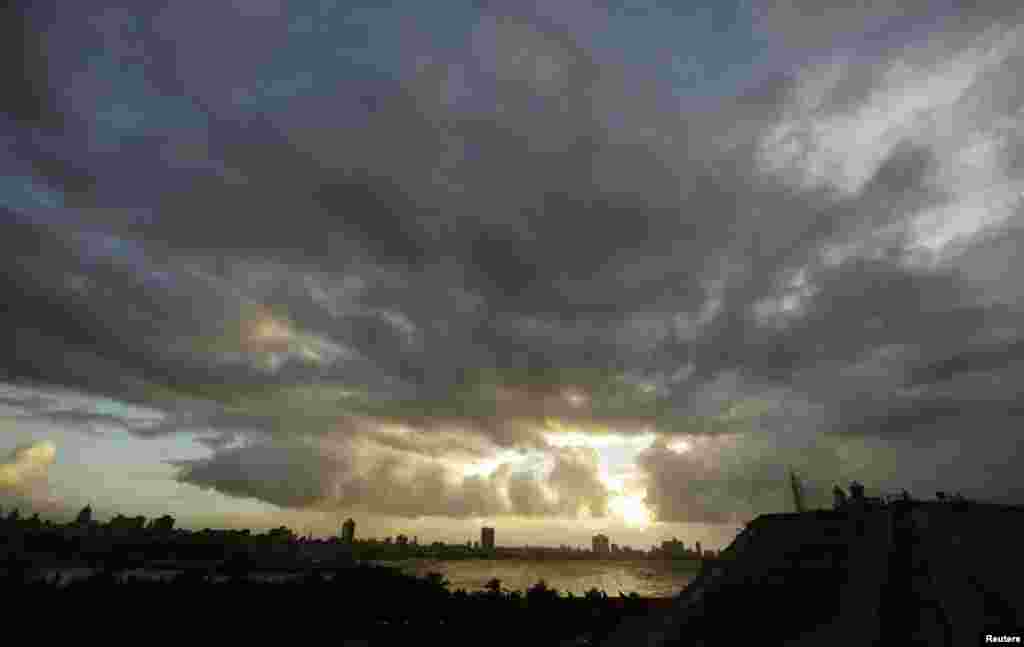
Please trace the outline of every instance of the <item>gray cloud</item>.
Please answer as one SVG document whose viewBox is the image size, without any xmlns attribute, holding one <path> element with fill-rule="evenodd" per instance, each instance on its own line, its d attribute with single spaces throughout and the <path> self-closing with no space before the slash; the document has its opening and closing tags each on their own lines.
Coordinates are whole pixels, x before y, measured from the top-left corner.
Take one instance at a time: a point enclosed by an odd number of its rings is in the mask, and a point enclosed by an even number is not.
<svg viewBox="0 0 1024 647">
<path fill-rule="evenodd" d="M 158 425 L 128 427 L 139 436 L 210 429 L 211 458 L 182 465 L 184 481 L 285 506 L 361 504 L 395 515 L 574 515 L 581 506 L 603 515 L 608 496 L 589 457 L 546 448 L 537 429 L 545 417 L 681 435 L 747 439 L 681 454 L 660 446 L 643 457 L 649 499 L 665 520 L 722 520 L 779 503 L 778 466 L 800 453 L 782 437 L 790 424 L 826 473 L 889 476 L 851 469 L 844 442 L 887 460 L 913 460 L 908 438 L 954 438 L 970 425 L 991 427 L 992 447 L 1016 432 L 1020 344 L 1019 265 L 1021 166 L 1018 16 L 1006 7 L 891 7 L 877 2 L 822 6 L 793 2 L 759 4 L 757 28 L 770 40 L 766 64 L 742 92 L 707 111 L 679 101 L 672 78 L 639 72 L 586 36 L 603 11 L 573 6 L 557 18 L 481 11 L 458 48 L 441 48 L 407 33 L 390 73 L 376 77 L 335 58 L 338 39 L 373 42 L 366 32 L 329 38 L 290 32 L 307 23 L 262 3 L 258 19 L 229 6 L 210 8 L 200 21 L 185 4 L 90 21 L 56 20 L 50 42 L 98 44 L 106 58 L 146 80 L 77 68 L 79 47 L 46 45 L 49 75 L 33 75 L 41 83 L 70 88 L 66 95 L 38 94 L 15 115 L 65 114 L 61 163 L 30 173 L 66 195 L 74 209 L 4 207 L 0 303 L 6 303 L 0 357 L 10 379 L 71 386 L 160 409 L 167 415 Z M 547 481 L 499 470 L 498 476 L 455 478 L 430 460 L 487 456 L 509 447 L 541 447 L 556 463 Z M 363 465 L 350 453 L 294 438 L 362 437 L 370 426 L 402 423 L 425 437 L 382 436 L 390 458 Z M 137 120 L 89 104 L 108 85 L 119 90 Z M 109 417 L 85 410 L 46 414 L 89 424 Z M 281 52 L 276 78 L 262 78 L 267 51 Z M 785 418 L 786 399 L 802 402 L 815 415 Z M 93 154 L 103 137 L 118 141 L 117 157 Z M 46 164 L 14 149 L 21 169 Z M 1012 478 L 1000 475 L 992 494 L 1012 490 Z M 976 470 L 987 450 L 979 448 L 963 469 Z M 763 460 L 745 455 L 745 443 L 762 448 Z M 222 53 L 223 33 L 232 33 L 232 54 Z M 732 403 L 759 413 L 728 414 Z M 241 438 L 273 439 L 236 447 Z"/>
<path fill-rule="evenodd" d="M 287 508 L 311 508 L 325 510 L 360 509 L 370 513 L 405 517 L 440 516 L 459 518 L 505 515 L 529 517 L 577 517 L 585 507 L 591 516 L 605 517 L 609 492 L 597 477 L 597 457 L 594 450 L 557 449 L 553 470 L 545 476 L 513 470 L 511 463 L 502 463 L 488 475 L 463 475 L 430 456 L 438 440 L 427 434 L 418 434 L 399 449 L 378 434 L 341 440 L 293 439 L 263 439 L 233 447 L 226 437 L 218 440 L 208 458 L 174 462 L 181 482 L 212 489 L 231 496 L 253 498 Z M 443 457 L 449 460 L 459 455 L 451 450 Z"/>
</svg>

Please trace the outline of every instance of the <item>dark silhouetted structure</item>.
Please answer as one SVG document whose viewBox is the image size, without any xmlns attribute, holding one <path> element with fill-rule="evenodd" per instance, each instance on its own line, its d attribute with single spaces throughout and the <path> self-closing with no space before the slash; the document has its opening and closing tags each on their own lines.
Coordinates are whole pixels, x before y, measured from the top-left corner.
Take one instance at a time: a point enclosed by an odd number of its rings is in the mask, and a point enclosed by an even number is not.
<svg viewBox="0 0 1024 647">
<path fill-rule="evenodd" d="M 592 549 L 595 554 L 607 555 L 610 551 L 609 538 L 605 535 L 599 534 L 592 537 Z"/>
<path fill-rule="evenodd" d="M 76 519 L 76 523 L 82 525 L 87 525 L 91 523 L 92 519 L 92 511 L 91 506 L 87 505 L 79 512 Z"/>
<path fill-rule="evenodd" d="M 834 509 L 839 509 L 845 507 L 847 504 L 847 496 L 844 490 L 836 484 L 833 488 Z"/>
<path fill-rule="evenodd" d="M 168 515 L 164 515 L 150 521 L 150 528 L 154 531 L 160 533 L 169 533 L 174 530 L 175 521 L 174 517 Z"/>
<path fill-rule="evenodd" d="M 349 518 L 342 524 L 342 541 L 346 543 L 351 543 L 354 541 L 356 524 L 353 519 Z"/>
<path fill-rule="evenodd" d="M 481 547 L 485 550 L 493 550 L 495 547 L 495 530 L 491 527 L 483 527 L 481 530 Z"/>
<path fill-rule="evenodd" d="M 805 511 L 803 488 L 802 484 L 795 472 L 796 471 L 790 470 L 790 484 L 794 501 L 795 512 L 800 513 Z"/>
</svg>

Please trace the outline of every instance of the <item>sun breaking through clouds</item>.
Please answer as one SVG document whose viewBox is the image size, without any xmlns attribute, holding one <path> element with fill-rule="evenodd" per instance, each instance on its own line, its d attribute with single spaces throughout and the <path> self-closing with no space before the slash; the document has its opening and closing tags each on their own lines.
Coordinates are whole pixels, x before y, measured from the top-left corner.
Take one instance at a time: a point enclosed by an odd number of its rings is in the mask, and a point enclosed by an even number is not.
<svg viewBox="0 0 1024 647">
<path fill-rule="evenodd" d="M 553 4 L 409 3 L 373 7 L 337 2 L 136 3 L 120 9 L 41 2 L 0 14 L 6 104 L 0 120 L 0 288 L 5 451 L 40 439 L 43 430 L 101 438 L 125 470 L 111 471 L 107 510 L 173 495 L 194 519 L 320 519 L 326 533 L 339 515 L 354 514 L 382 531 L 428 521 L 456 536 L 483 522 L 533 531 L 550 543 L 605 527 L 651 543 L 689 524 L 704 524 L 706 541 L 752 515 L 786 508 L 786 471 L 795 465 L 808 479 L 809 499 L 823 503 L 833 482 L 856 478 L 880 489 L 951 490 L 986 499 L 1019 500 L 1024 486 L 1016 461 L 1021 404 L 1022 149 L 1020 71 L 1024 20 L 1012 3 L 879 3 L 717 2 L 674 9 L 664 4 L 580 1 Z M 86 459 L 37 444 L 13 454 L 0 473 L 7 484 L 47 471 L 68 502 Z"/>
</svg>

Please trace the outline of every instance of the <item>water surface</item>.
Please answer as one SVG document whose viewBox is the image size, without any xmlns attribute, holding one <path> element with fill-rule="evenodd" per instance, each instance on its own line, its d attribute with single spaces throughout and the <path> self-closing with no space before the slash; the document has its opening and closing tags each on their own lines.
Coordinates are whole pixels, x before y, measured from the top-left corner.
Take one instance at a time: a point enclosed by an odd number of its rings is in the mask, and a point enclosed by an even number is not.
<svg viewBox="0 0 1024 647">
<path fill-rule="evenodd" d="M 470 591 L 482 590 L 492 578 L 501 579 L 502 589 L 525 591 L 542 579 L 563 594 L 570 592 L 580 596 L 593 587 L 612 595 L 635 593 L 645 597 L 670 597 L 679 593 L 696 576 L 699 565 L 695 562 L 564 560 L 536 560 L 516 559 L 496 560 L 474 559 L 446 561 L 440 560 L 420 559 L 378 563 L 398 567 L 404 572 L 422 577 L 431 572 L 441 572 L 450 583 L 450 590 L 463 589 Z M 96 573 L 98 569 L 83 567 L 78 568 L 59 567 L 43 569 L 37 576 L 48 579 L 60 573 L 63 585 Z M 168 569 L 144 568 L 124 572 L 128 577 L 168 581 L 178 574 L 178 570 Z M 249 579 L 260 581 L 288 581 L 302 577 L 301 573 L 258 572 L 249 575 Z M 214 581 L 227 581 L 227 575 L 214 576 Z M 325 579 L 333 579 L 333 574 L 327 573 Z"/>
<path fill-rule="evenodd" d="M 462 588 L 468 591 L 481 590 L 491 578 L 499 578 L 504 589 L 524 591 L 541 579 L 562 593 L 571 592 L 575 595 L 580 595 L 595 587 L 612 595 L 635 593 L 645 597 L 669 597 L 678 594 L 697 574 L 699 566 L 696 562 L 566 560 L 469 560 L 448 561 L 430 560 L 417 560 L 393 563 L 405 572 L 421 576 L 433 571 L 442 573 L 451 584 L 450 590 Z"/>
</svg>

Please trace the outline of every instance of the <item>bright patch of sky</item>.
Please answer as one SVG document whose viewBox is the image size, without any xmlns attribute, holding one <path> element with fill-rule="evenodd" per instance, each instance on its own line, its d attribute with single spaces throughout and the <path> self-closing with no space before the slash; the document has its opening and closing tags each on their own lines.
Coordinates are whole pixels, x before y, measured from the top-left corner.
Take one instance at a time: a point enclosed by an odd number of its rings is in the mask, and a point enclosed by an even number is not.
<svg viewBox="0 0 1024 647">
<path fill-rule="evenodd" d="M 595 44 L 612 52 L 618 58 L 638 67 L 652 67 L 674 77 L 673 89 L 676 96 L 682 98 L 711 97 L 731 94 L 738 83 L 746 78 L 766 46 L 755 31 L 749 6 L 743 0 L 719 2 L 712 0 L 682 3 L 653 0 L 624 0 L 611 3 L 609 20 L 605 30 L 594 35 Z"/>
<path fill-rule="evenodd" d="M 26 210 L 31 211 L 41 208 L 59 208 L 63 206 L 63 198 L 62 194 L 43 185 L 37 180 L 30 177 L 20 176 L 0 176 L 0 207 L 18 211 Z"/>
<path fill-rule="evenodd" d="M 0 455 L 9 454 L 15 447 L 49 441 L 57 447 L 56 460 L 49 468 L 47 480 L 51 496 L 72 509 L 91 503 L 101 517 L 119 513 L 153 515 L 168 513 L 182 518 L 198 510 L 209 511 L 212 507 L 243 513 L 265 513 L 276 508 L 256 501 L 234 499 L 190 485 L 178 483 L 175 479 L 177 468 L 167 461 L 196 459 L 208 456 L 211 451 L 195 442 L 193 434 L 173 434 L 152 438 L 137 438 L 122 428 L 106 427 L 103 433 L 85 434 L 62 424 L 40 419 L 26 419 L 19 416 L 18 420 L 0 416 Z M 137 408 L 115 402 L 100 400 L 101 408 L 113 412 L 134 413 Z"/>
<path fill-rule="evenodd" d="M 175 132 L 194 129 L 204 129 L 207 125 L 206 117 L 187 97 L 163 94 L 147 79 L 147 67 L 141 64 L 127 64 L 107 49 L 90 57 L 88 66 L 79 76 L 73 90 L 78 101 L 77 109 L 83 114 L 91 115 L 93 145 L 99 150 L 118 150 L 127 136 L 150 135 L 174 136 Z"/>
</svg>

